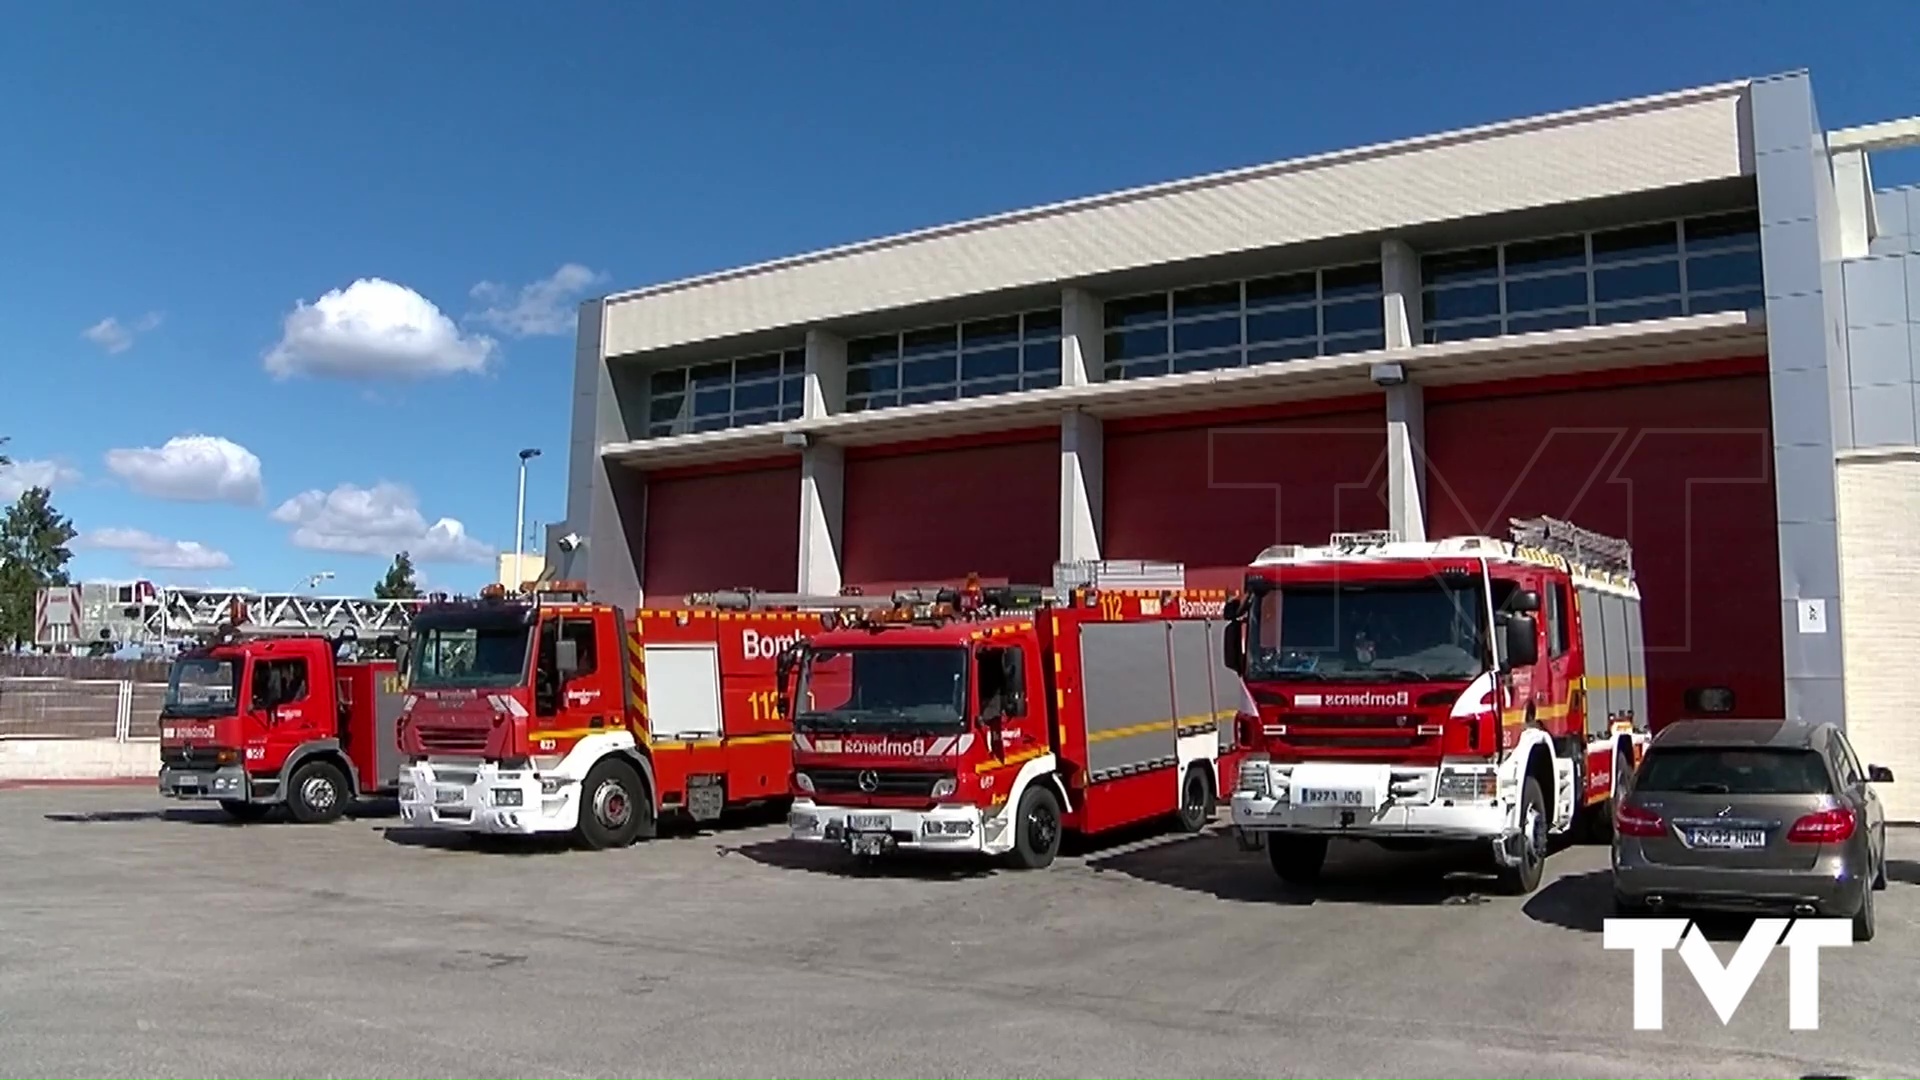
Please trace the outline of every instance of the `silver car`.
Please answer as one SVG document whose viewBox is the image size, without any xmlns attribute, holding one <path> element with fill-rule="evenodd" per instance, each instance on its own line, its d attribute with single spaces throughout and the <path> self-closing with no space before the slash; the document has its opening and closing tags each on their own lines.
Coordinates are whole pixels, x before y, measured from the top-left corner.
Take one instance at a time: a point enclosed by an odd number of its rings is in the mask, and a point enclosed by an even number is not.
<svg viewBox="0 0 1920 1080">
<path fill-rule="evenodd" d="M 1886 814 L 1871 784 L 1893 782 L 1890 769 L 1862 765 L 1842 731 L 1833 724 L 1796 721 L 1694 720 L 1669 725 L 1652 742 L 1616 810 L 1612 858 L 1615 911 L 1625 914 L 1667 910 L 1740 911 L 1851 918 L 1854 941 L 1870 941 L 1874 933 L 1873 892 L 1885 888 Z"/>
</svg>

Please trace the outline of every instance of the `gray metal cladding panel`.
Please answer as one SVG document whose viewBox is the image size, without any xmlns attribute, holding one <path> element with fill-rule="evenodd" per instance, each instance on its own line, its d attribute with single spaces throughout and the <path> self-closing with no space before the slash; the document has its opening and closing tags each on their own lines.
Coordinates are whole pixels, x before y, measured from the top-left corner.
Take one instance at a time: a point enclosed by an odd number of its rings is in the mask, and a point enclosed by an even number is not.
<svg viewBox="0 0 1920 1080">
<path fill-rule="evenodd" d="M 1620 673 L 1606 649 L 1605 620 L 1605 597 L 1591 589 L 1576 589 L 1576 596 L 1582 622 L 1582 645 L 1586 655 L 1586 675 L 1588 680 L 1586 729 L 1590 734 L 1606 726 L 1606 718 L 1612 710 L 1611 696 L 1614 692 L 1607 687 L 1609 677 Z"/>
<path fill-rule="evenodd" d="M 1174 710 L 1177 726 L 1184 727 L 1213 723 L 1215 693 L 1211 644 L 1206 624 L 1195 621 L 1174 621 L 1169 624 L 1173 662 Z"/>
<path fill-rule="evenodd" d="M 1606 596 L 1605 603 L 1608 614 L 1605 630 L 1609 657 L 1627 658 L 1630 654 L 1628 632 L 1628 615 L 1625 599 L 1617 596 Z M 1610 692 L 1610 723 L 1613 715 L 1624 711 L 1630 706 L 1630 695 L 1624 695 L 1618 692 Z M 1631 672 L 1627 664 L 1615 664 L 1611 673 L 1619 677 L 1630 676 Z"/>
<path fill-rule="evenodd" d="M 1173 691 L 1168 671 L 1169 643 L 1168 625 L 1163 622 L 1088 624 L 1081 632 L 1082 694 L 1089 744 L 1088 768 L 1097 778 L 1175 758 L 1177 746 L 1173 707 Z M 1137 733 L 1114 737 L 1113 732 L 1153 725 Z"/>
<path fill-rule="evenodd" d="M 1641 601 L 1622 599 L 1620 603 L 1626 628 L 1627 658 L 1625 674 L 1636 681 L 1629 693 L 1629 707 L 1637 727 L 1646 728 L 1650 722 L 1648 692 L 1646 681 L 1645 647 Z"/>
</svg>

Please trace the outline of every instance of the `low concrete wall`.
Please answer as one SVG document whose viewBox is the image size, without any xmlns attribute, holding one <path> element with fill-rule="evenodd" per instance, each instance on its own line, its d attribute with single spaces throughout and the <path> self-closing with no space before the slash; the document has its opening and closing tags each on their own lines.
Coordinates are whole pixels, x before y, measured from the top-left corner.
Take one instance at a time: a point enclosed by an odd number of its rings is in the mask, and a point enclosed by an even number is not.
<svg viewBox="0 0 1920 1080">
<path fill-rule="evenodd" d="M 159 765 L 158 740 L 133 740 L 17 737 L 0 739 L 0 780 L 95 780 L 157 776 Z"/>
</svg>

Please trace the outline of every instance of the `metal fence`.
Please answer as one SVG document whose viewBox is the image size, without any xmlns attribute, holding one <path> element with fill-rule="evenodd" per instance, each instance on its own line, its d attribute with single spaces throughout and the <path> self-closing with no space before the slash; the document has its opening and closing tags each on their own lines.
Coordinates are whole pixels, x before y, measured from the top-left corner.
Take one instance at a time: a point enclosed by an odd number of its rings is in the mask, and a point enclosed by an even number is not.
<svg viewBox="0 0 1920 1080">
<path fill-rule="evenodd" d="M 112 738 L 118 741 L 157 736 L 156 720 L 166 692 L 166 683 L 127 679 L 79 678 L 45 675 L 0 675 L 0 738 L 12 736 L 46 736 L 80 738 Z"/>
</svg>

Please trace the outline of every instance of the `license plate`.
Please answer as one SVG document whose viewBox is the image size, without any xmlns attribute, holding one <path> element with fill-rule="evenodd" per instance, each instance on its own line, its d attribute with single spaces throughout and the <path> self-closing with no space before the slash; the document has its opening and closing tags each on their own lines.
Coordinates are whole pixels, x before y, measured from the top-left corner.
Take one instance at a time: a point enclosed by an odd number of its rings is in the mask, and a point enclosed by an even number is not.
<svg viewBox="0 0 1920 1080">
<path fill-rule="evenodd" d="M 882 855 L 886 849 L 886 837 L 878 835 L 860 835 L 852 838 L 850 846 L 853 853 L 859 855 Z"/>
<path fill-rule="evenodd" d="M 1300 791 L 1300 804 L 1315 806 L 1360 807 L 1368 805 L 1365 791 L 1346 789 L 1323 789 L 1305 788 Z"/>
<path fill-rule="evenodd" d="M 1765 832 L 1758 830 L 1711 829 L 1692 830 L 1689 835 L 1689 844 L 1693 847 L 1738 850 L 1764 847 L 1766 842 Z"/>
<path fill-rule="evenodd" d="M 442 787 L 435 790 L 434 802 L 438 805 L 458 804 L 462 801 L 462 790 L 457 788 L 450 788 Z"/>
<path fill-rule="evenodd" d="M 889 831 L 891 822 L 890 816 L 885 815 L 861 814 L 849 815 L 848 824 L 849 831 L 861 832 L 865 831 L 878 832 L 884 832 Z"/>
</svg>

